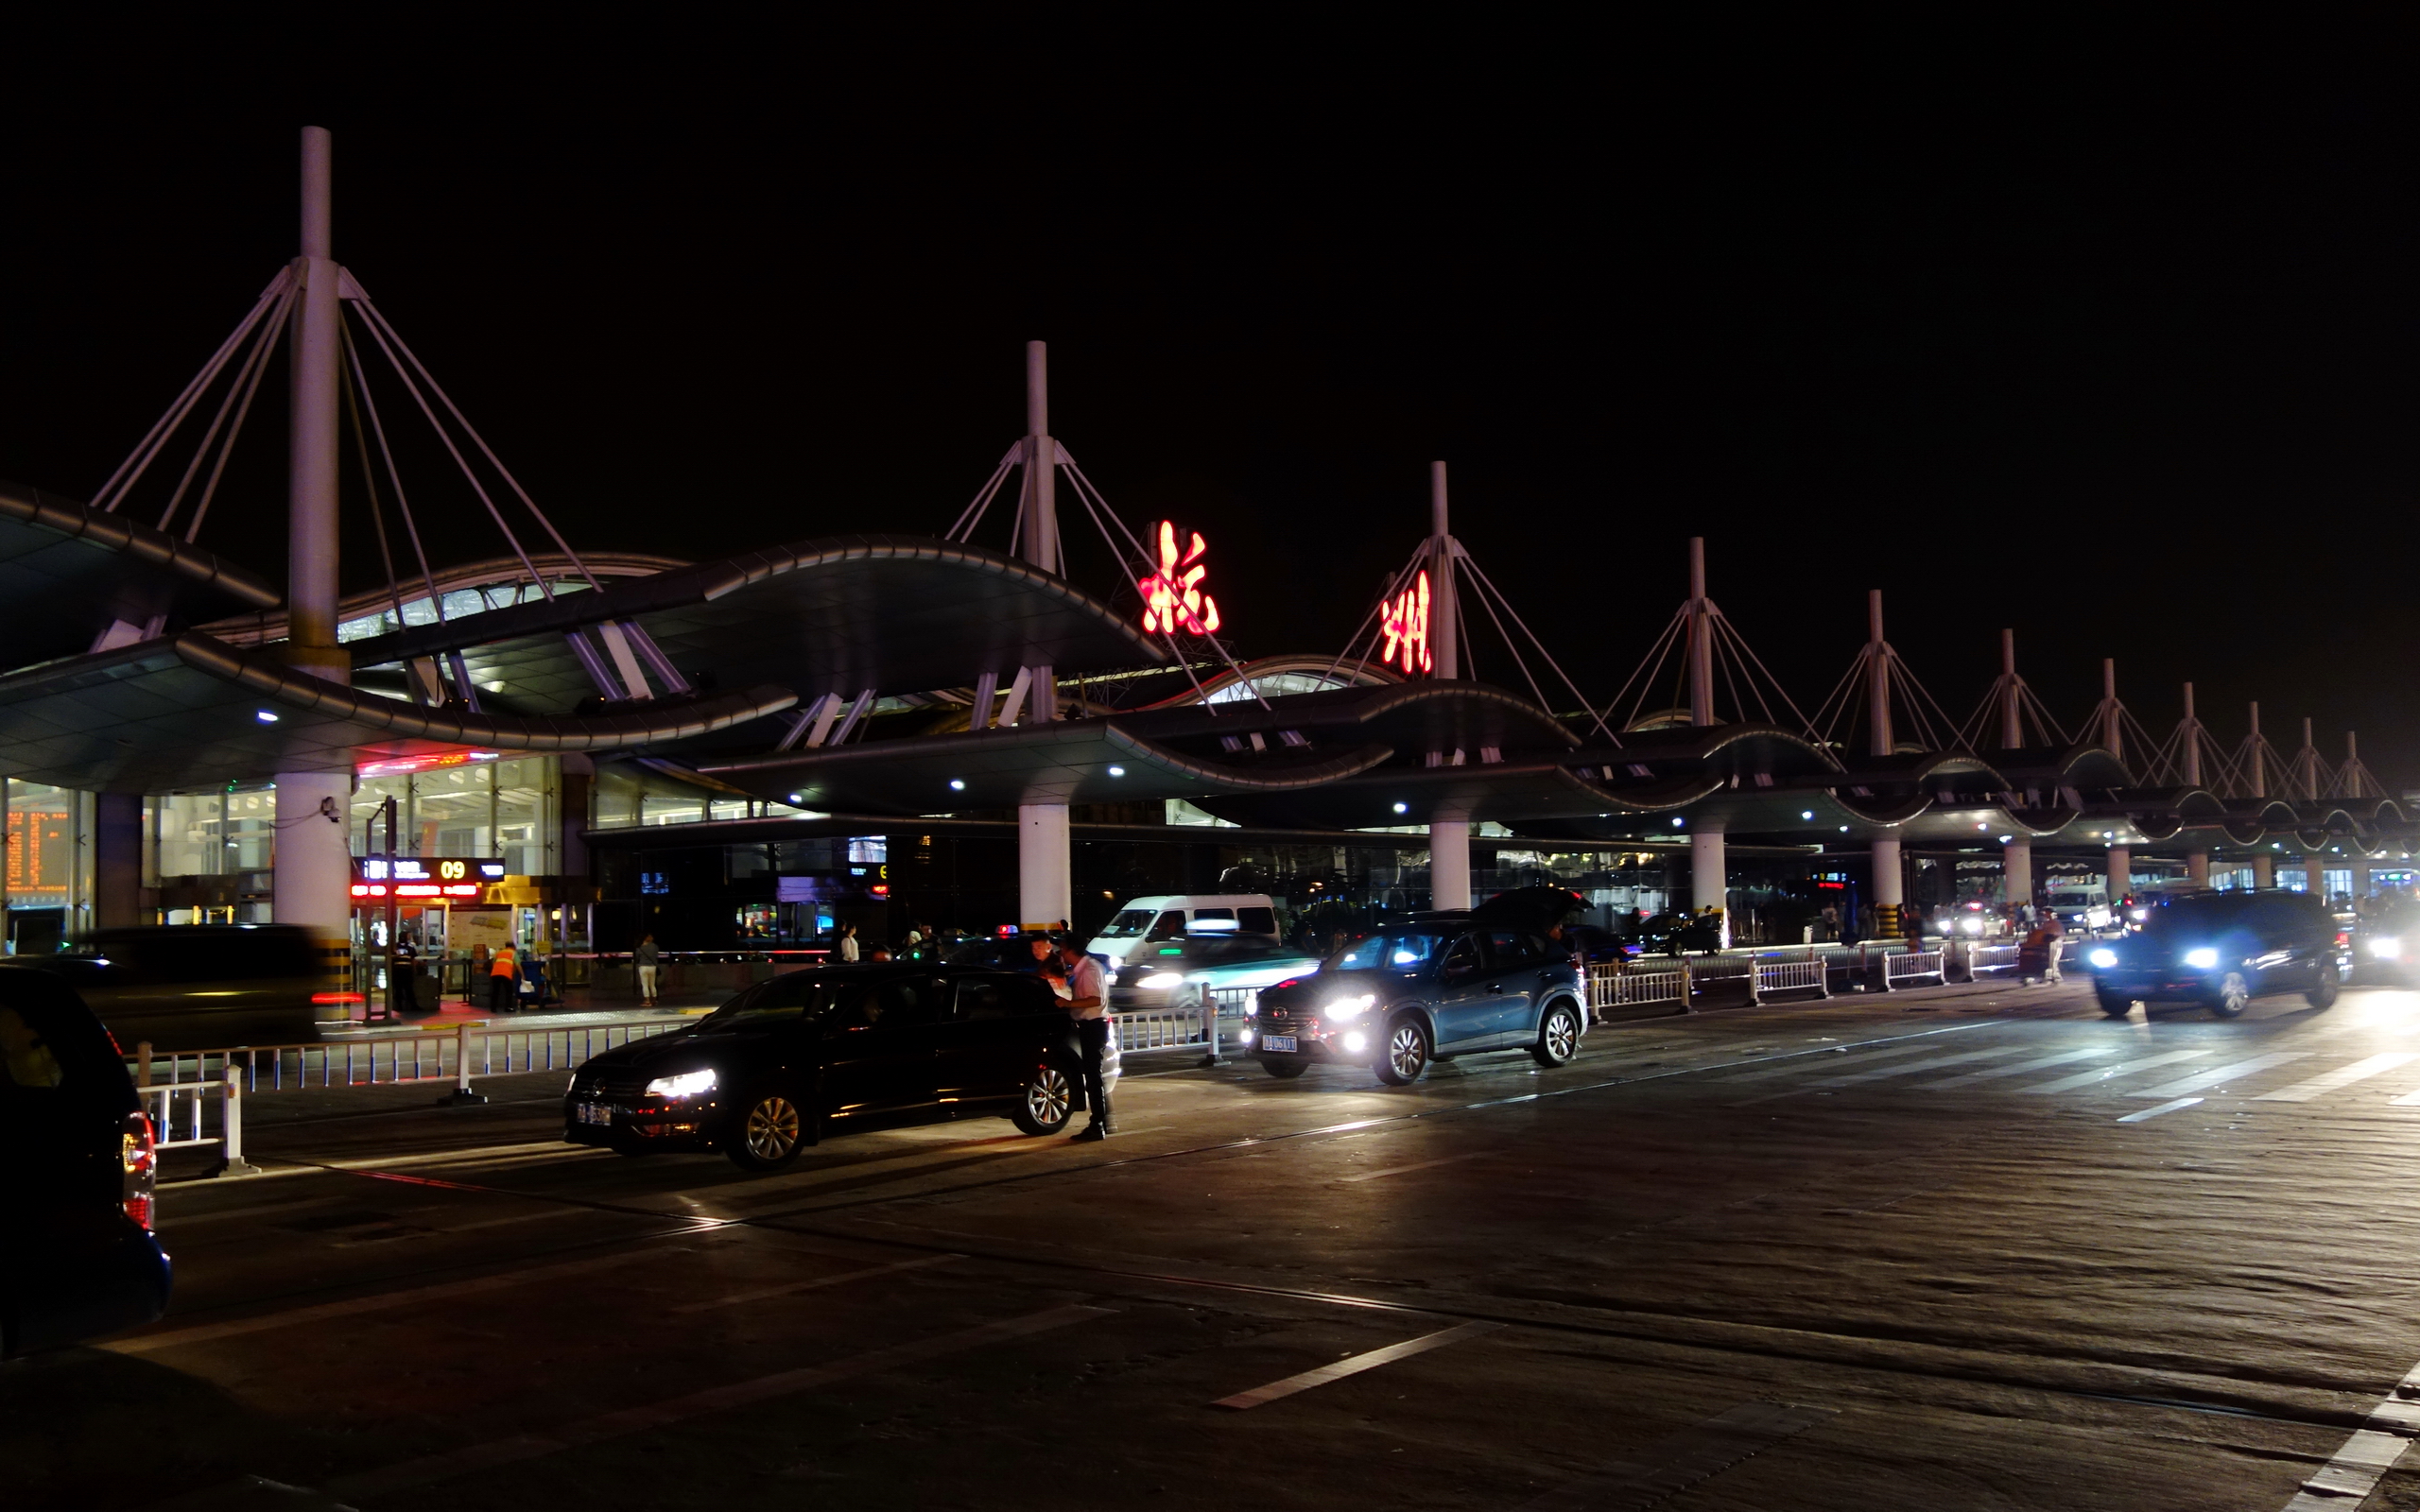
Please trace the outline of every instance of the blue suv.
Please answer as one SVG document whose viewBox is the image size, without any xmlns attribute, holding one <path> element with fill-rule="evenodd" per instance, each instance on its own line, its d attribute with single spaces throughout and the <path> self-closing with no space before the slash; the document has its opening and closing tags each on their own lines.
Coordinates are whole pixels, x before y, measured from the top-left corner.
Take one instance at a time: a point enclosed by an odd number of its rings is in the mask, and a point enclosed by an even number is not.
<svg viewBox="0 0 2420 1512">
<path fill-rule="evenodd" d="M 1289 1079 L 1320 1062 L 1369 1065 L 1385 1082 L 1401 1086 L 1418 1078 L 1429 1061 L 1476 1052 L 1526 1049 L 1547 1067 L 1562 1065 L 1575 1055 L 1587 1020 L 1580 973 L 1566 951 L 1530 931 L 1439 923 L 1392 927 L 1345 947 L 1313 972 L 1263 989 L 1253 1011 L 1251 1052 L 1272 1075 Z"/>
</svg>

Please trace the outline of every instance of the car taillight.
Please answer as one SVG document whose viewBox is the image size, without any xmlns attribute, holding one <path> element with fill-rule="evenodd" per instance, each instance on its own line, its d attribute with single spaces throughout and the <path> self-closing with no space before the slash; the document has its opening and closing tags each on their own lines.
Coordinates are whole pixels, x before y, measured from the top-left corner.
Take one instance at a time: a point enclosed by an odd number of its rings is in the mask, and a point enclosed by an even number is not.
<svg viewBox="0 0 2420 1512">
<path fill-rule="evenodd" d="M 2351 939 L 2350 931 L 2340 931 L 2336 936 L 2336 945 L 2340 948 L 2349 947 Z"/>
<path fill-rule="evenodd" d="M 138 1110 L 129 1113 L 121 1135 L 122 1208 L 127 1216 L 148 1231 L 153 1226 L 156 1178 L 156 1143 L 153 1129 L 146 1112 Z"/>
<path fill-rule="evenodd" d="M 357 1005 L 366 1002 L 365 994 L 351 992 L 324 992 L 311 994 L 310 1002 L 316 1005 Z"/>
</svg>

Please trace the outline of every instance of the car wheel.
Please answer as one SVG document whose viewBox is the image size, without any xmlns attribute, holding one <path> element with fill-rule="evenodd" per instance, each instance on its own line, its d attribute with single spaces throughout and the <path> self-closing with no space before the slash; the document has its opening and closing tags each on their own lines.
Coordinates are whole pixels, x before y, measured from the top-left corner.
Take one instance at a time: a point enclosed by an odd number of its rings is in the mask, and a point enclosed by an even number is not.
<svg viewBox="0 0 2420 1512">
<path fill-rule="evenodd" d="M 1037 1071 L 1023 1088 L 1011 1111 L 1011 1121 L 1020 1131 L 1032 1136 L 1053 1135 L 1063 1128 L 1071 1117 L 1075 1093 L 1070 1078 L 1058 1068 L 1046 1066 Z"/>
<path fill-rule="evenodd" d="M 2100 1009 L 2107 1016 L 2114 1019 L 2126 1017 L 2131 1011 L 2134 1001 L 2126 996 L 2097 988 L 2096 994 Z"/>
<path fill-rule="evenodd" d="M 776 1169 L 793 1160 L 810 1139 L 807 1117 L 794 1102 L 778 1092 L 764 1092 L 753 1097 L 742 1110 L 726 1142 L 726 1155 L 744 1170 L 760 1171 Z"/>
<path fill-rule="evenodd" d="M 1270 1075 L 1279 1079 L 1293 1079 L 1302 1075 L 1308 1069 L 1309 1060 L 1298 1058 L 1279 1059 L 1262 1059 L 1261 1063 Z"/>
<path fill-rule="evenodd" d="M 1580 1032 L 1576 1016 L 1569 1005 L 1559 1003 L 1550 1007 L 1541 1026 L 1538 1041 L 1530 1048 L 1534 1058 L 1543 1066 L 1552 1068 L 1567 1063 L 1576 1054 Z"/>
<path fill-rule="evenodd" d="M 1422 1074 L 1429 1057 L 1430 1048 L 1427 1032 L 1418 1019 L 1408 1016 L 1398 1020 L 1390 1027 L 1381 1056 L 1375 1068 L 1380 1078 L 1391 1085 L 1406 1085 L 1417 1079 Z"/>
<path fill-rule="evenodd" d="M 2248 981 L 2241 971 L 2231 970 L 2224 973 L 2217 985 L 2209 1001 L 2210 1011 L 2218 1017 L 2232 1019 L 2241 1014 L 2249 1005 L 2251 994 Z"/>
<path fill-rule="evenodd" d="M 2338 997 L 2340 983 L 2340 971 L 2333 961 L 2322 961 L 2316 980 L 2311 989 L 2305 994 L 2306 1000 L 2313 1008 L 2325 1009 L 2333 1005 Z"/>
</svg>

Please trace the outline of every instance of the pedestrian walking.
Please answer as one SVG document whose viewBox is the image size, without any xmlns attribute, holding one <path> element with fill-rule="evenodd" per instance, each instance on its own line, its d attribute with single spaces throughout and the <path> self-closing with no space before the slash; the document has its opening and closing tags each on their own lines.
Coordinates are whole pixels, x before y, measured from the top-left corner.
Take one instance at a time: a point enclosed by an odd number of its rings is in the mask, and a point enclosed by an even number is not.
<svg viewBox="0 0 2420 1512">
<path fill-rule="evenodd" d="M 645 935 L 634 951 L 634 961 L 642 1007 L 656 1006 L 660 968 L 660 951 L 652 935 Z"/>
<path fill-rule="evenodd" d="M 843 963 L 854 964 L 861 960 L 860 948 L 857 938 L 857 927 L 853 923 L 840 925 L 837 950 L 838 957 Z"/>
<path fill-rule="evenodd" d="M 1084 1129 L 1072 1138 L 1079 1141 L 1101 1141 L 1112 1133 L 1109 1096 L 1103 1078 L 1103 1063 L 1111 1026 L 1106 1012 L 1105 992 L 1100 966 L 1068 936 L 1061 936 L 1056 944 L 1064 988 L 1066 1008 L 1075 1022 L 1081 1056 L 1085 1092 L 1092 1118 Z"/>
<path fill-rule="evenodd" d="M 517 993 L 519 979 L 517 954 L 513 946 L 508 943 L 495 951 L 489 967 L 490 1010 L 497 1013 L 518 1011 Z"/>
<path fill-rule="evenodd" d="M 533 954 L 522 966 L 522 995 L 532 1008 L 543 1009 L 549 1004 L 549 986 L 543 957 Z"/>
<path fill-rule="evenodd" d="M 389 958 L 389 1001 L 394 1014 L 417 1016 L 421 1012 L 417 1001 L 417 985 L 419 950 L 410 933 L 401 933 L 390 949 Z"/>
</svg>

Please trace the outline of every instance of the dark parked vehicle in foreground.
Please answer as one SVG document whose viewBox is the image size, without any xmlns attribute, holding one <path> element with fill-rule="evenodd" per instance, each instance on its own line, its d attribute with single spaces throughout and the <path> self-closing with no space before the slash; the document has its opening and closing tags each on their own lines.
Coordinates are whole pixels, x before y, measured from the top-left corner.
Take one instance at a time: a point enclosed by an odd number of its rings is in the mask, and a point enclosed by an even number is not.
<svg viewBox="0 0 2420 1512">
<path fill-rule="evenodd" d="M 2170 895 L 2146 909 L 2139 930 L 2085 950 L 2100 1006 L 2110 1017 L 2123 1017 L 2135 1003 L 2198 1002 L 2221 1018 L 2235 1018 L 2256 997 L 2300 992 L 2313 1007 L 2332 1005 L 2349 967 L 2348 945 L 2335 919 L 2319 901 L 2304 893 L 2276 889 L 2218 891 Z"/>
<path fill-rule="evenodd" d="M 57 977 L 38 971 L 0 967 L 0 1146 L 8 1150 L 7 1213 L 0 1221 L 0 1354 L 12 1355 L 69 1344 L 155 1320 L 165 1310 L 172 1268 L 151 1230 L 155 1174 L 153 1133 L 117 1048 L 94 1016 Z"/>
<path fill-rule="evenodd" d="M 1273 1076 L 1293 1077 L 1318 1062 L 1367 1064 L 1389 1084 L 1416 1080 L 1430 1059 L 1500 1049 L 1528 1049 L 1544 1066 L 1561 1065 L 1575 1055 L 1586 1022 L 1579 972 L 1564 951 L 1530 932 L 1508 929 L 1463 929 L 1443 923 L 1392 926 L 1345 947 L 1311 974 L 1262 989 L 1253 1020 L 1252 1053 Z"/>
<path fill-rule="evenodd" d="M 159 1051 L 303 1043 L 317 1040 L 325 1027 L 350 1023 L 355 995 L 327 990 L 318 941 L 302 927 L 271 925 L 173 925 L 106 929 L 79 938 L 57 955 L 17 957 L 18 964 L 53 973 L 66 981 L 126 1049 L 147 1041 Z"/>
<path fill-rule="evenodd" d="M 1675 957 L 1686 952 L 1714 952 L 1723 949 L 1722 929 L 1719 920 L 1710 917 L 1666 913 L 1653 916 L 1641 922 L 1634 942 L 1641 953 L 1654 953 Z"/>
<path fill-rule="evenodd" d="M 979 968 L 884 964 L 804 970 L 754 985 L 691 1027 L 620 1046 L 583 1062 L 571 1081 L 564 1103 L 565 1140 L 635 1155 L 676 1150 L 719 1150 L 746 1170 L 782 1166 L 828 1129 L 920 1109 L 1003 1111 L 1028 1135 L 1057 1133 L 1082 1106 L 1081 1075 L 1071 1019 L 1046 979 Z"/>
</svg>

